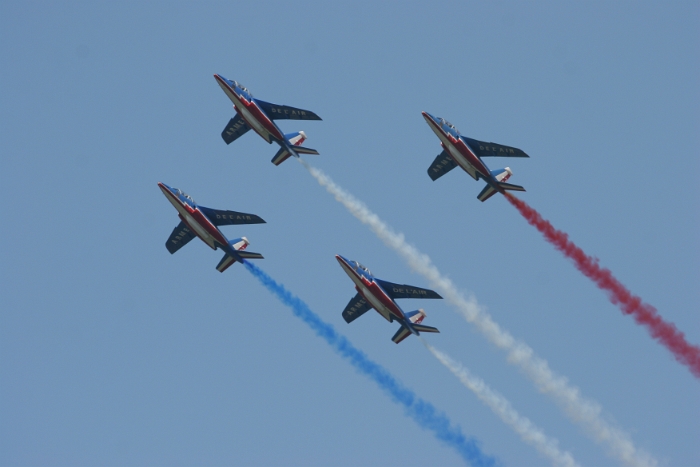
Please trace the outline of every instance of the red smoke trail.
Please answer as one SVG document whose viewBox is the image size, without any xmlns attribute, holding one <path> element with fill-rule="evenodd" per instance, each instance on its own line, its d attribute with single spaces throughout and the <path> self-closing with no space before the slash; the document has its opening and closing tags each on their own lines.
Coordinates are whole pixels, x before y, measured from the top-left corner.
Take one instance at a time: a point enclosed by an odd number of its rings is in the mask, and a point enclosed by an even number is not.
<svg viewBox="0 0 700 467">
<path fill-rule="evenodd" d="M 685 339 L 683 333 L 676 328 L 674 324 L 664 321 L 653 306 L 642 302 L 641 298 L 632 294 L 629 290 L 614 277 L 609 269 L 601 267 L 598 263 L 598 259 L 587 255 L 569 239 L 567 234 L 556 229 L 535 210 L 523 201 L 505 192 L 506 198 L 522 215 L 528 222 L 539 230 L 545 238 L 567 257 L 574 261 L 576 268 L 597 284 L 599 288 L 607 292 L 612 303 L 619 306 L 624 314 L 631 314 L 638 323 L 647 327 L 652 337 L 658 340 L 672 352 L 677 361 L 689 367 L 691 371 L 696 377 L 700 378 L 700 347 L 689 344 Z"/>
</svg>

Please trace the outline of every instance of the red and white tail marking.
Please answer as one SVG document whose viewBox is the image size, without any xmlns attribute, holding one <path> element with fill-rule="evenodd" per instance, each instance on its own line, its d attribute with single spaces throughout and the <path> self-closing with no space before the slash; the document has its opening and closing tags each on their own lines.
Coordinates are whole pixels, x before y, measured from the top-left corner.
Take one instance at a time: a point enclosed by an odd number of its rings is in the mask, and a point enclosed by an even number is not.
<svg viewBox="0 0 700 467">
<path fill-rule="evenodd" d="M 236 250 L 239 251 L 245 250 L 249 244 L 249 240 L 245 237 L 241 237 L 240 241 L 239 241 L 231 246 Z"/>
<path fill-rule="evenodd" d="M 305 135 L 304 131 L 299 131 L 297 135 L 290 138 L 289 137 L 289 141 L 292 145 L 296 146 L 300 146 L 307 138 L 306 133 Z"/>
<path fill-rule="evenodd" d="M 408 319 L 414 324 L 420 324 L 424 319 L 426 315 L 426 314 L 423 309 L 419 309 L 417 314 L 413 315 Z"/>
<path fill-rule="evenodd" d="M 501 182 L 505 182 L 511 177 L 512 173 L 511 169 L 509 167 L 505 167 L 503 172 L 502 172 L 495 177 L 497 181 Z"/>
</svg>

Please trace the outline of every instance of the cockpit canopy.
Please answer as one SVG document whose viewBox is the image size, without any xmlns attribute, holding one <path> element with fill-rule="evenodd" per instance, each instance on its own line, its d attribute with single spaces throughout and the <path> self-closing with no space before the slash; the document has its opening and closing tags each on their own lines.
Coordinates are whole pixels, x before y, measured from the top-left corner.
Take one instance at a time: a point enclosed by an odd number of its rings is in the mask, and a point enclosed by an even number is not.
<svg viewBox="0 0 700 467">
<path fill-rule="evenodd" d="M 238 87 L 238 88 L 249 96 L 252 97 L 252 94 L 248 91 L 246 87 L 245 87 L 240 83 L 239 83 L 236 81 L 234 81 L 235 86 Z"/>
<path fill-rule="evenodd" d="M 174 188 L 174 189 L 176 193 L 183 201 L 187 202 L 193 206 L 196 205 L 192 197 L 181 190 L 177 188 Z"/>
<path fill-rule="evenodd" d="M 454 125 L 449 122 L 443 118 L 440 118 L 440 123 L 443 128 L 447 131 L 452 130 L 451 132 L 455 133 L 457 135 L 461 134 L 459 132 Z"/>
<path fill-rule="evenodd" d="M 367 274 L 371 276 L 372 275 L 368 268 L 367 268 L 358 262 L 356 261 L 352 261 L 353 268 L 358 272 L 363 271 Z"/>
</svg>

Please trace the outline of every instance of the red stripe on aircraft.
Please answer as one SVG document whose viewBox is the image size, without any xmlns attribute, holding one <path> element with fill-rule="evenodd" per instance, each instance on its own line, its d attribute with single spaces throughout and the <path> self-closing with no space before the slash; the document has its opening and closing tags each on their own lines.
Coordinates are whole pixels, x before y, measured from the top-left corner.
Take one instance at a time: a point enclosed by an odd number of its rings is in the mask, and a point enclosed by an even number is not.
<svg viewBox="0 0 700 467">
<path fill-rule="evenodd" d="M 220 242 L 223 246 L 228 245 L 228 241 L 213 223 L 197 208 L 190 213 L 195 220 L 216 240 Z"/>
<path fill-rule="evenodd" d="M 261 124 L 275 137 L 279 139 L 284 140 L 284 136 L 274 123 L 270 120 L 262 109 L 252 100 L 250 103 L 246 105 L 247 109 L 250 111 L 260 124 Z"/>
</svg>

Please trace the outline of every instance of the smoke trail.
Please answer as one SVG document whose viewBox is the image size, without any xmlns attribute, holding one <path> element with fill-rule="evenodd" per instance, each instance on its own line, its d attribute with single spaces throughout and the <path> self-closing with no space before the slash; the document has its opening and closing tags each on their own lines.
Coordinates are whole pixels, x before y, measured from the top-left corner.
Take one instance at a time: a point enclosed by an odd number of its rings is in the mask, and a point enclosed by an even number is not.
<svg viewBox="0 0 700 467">
<path fill-rule="evenodd" d="M 478 303 L 475 298 L 465 299 L 451 280 L 443 276 L 428 257 L 406 242 L 403 235 L 395 232 L 361 202 L 337 185 L 324 173 L 301 159 L 297 159 L 325 189 L 347 208 L 350 213 L 367 226 L 388 246 L 395 250 L 408 263 L 411 268 L 426 278 L 449 302 L 453 304 L 466 320 L 472 323 L 494 344 L 508 353 L 508 361 L 519 366 L 537 386 L 540 391 L 551 396 L 571 419 L 582 426 L 597 441 L 606 445 L 612 455 L 627 464 L 634 466 L 655 466 L 658 462 L 646 453 L 637 449 L 628 434 L 608 423 L 601 415 L 601 407 L 596 403 L 583 397 L 577 387 L 570 385 L 567 379 L 554 373 L 545 360 L 535 355 L 534 350 L 526 344 L 517 340 L 508 332 L 502 329 Z"/>
<path fill-rule="evenodd" d="M 535 447 L 541 454 L 550 459 L 555 466 L 574 467 L 578 466 L 571 453 L 559 449 L 557 440 L 548 437 L 527 418 L 520 415 L 503 396 L 492 390 L 484 381 L 470 373 L 466 368 L 443 353 L 434 348 L 421 338 L 420 340 L 431 353 L 460 380 L 463 385 L 475 393 L 478 398 L 488 406 L 527 443 Z"/>
<path fill-rule="evenodd" d="M 482 453 L 475 439 L 466 437 L 459 428 L 452 425 L 447 417 L 428 402 L 420 398 L 394 378 L 388 371 L 368 358 L 363 352 L 356 348 L 343 336 L 311 310 L 308 305 L 247 260 L 244 265 L 258 280 L 282 302 L 292 309 L 293 313 L 311 327 L 318 336 L 322 338 L 339 354 L 350 362 L 355 368 L 378 384 L 390 397 L 393 401 L 402 405 L 407 413 L 419 426 L 434 433 L 437 438 L 456 449 L 463 459 L 475 466 L 496 466 L 495 459 Z"/>
<path fill-rule="evenodd" d="M 641 298 L 632 294 L 626 287 L 615 278 L 609 269 L 601 267 L 598 263 L 598 259 L 587 255 L 569 239 L 567 234 L 556 229 L 535 210 L 523 201 L 507 193 L 506 198 L 521 214 L 529 223 L 542 233 L 545 238 L 567 257 L 573 261 L 577 269 L 594 282 L 601 289 L 608 293 L 610 301 L 621 309 L 624 314 L 632 315 L 637 323 L 647 327 L 652 337 L 660 342 L 671 351 L 677 361 L 689 367 L 693 375 L 700 378 L 700 347 L 692 345 L 687 342 L 683 333 L 676 328 L 674 324 L 664 321 L 653 306 L 642 302 Z"/>
</svg>

